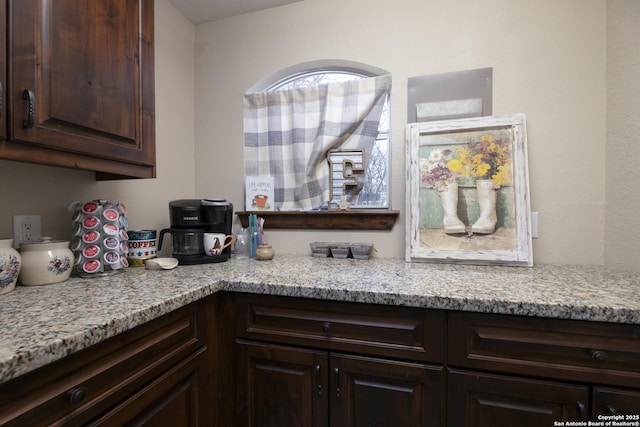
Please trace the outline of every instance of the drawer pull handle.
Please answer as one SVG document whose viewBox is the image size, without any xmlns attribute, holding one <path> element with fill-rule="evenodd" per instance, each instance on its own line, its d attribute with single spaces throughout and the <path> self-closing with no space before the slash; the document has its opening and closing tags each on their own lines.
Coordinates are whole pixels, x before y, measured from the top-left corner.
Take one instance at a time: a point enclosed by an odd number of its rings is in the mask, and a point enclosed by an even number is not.
<svg viewBox="0 0 640 427">
<path fill-rule="evenodd" d="M 608 358 L 608 356 L 606 352 L 599 350 L 594 350 L 591 352 L 592 356 L 592 360 L 597 363 L 603 363 L 607 362 Z"/>
<path fill-rule="evenodd" d="M 87 397 L 88 393 L 88 389 L 85 387 L 79 387 L 77 388 L 72 389 L 67 393 L 69 402 L 73 405 L 76 405 L 81 403 Z"/>
<path fill-rule="evenodd" d="M 326 333 L 328 333 L 330 330 L 331 326 L 329 322 L 324 322 L 322 325 L 322 330 Z"/>
</svg>

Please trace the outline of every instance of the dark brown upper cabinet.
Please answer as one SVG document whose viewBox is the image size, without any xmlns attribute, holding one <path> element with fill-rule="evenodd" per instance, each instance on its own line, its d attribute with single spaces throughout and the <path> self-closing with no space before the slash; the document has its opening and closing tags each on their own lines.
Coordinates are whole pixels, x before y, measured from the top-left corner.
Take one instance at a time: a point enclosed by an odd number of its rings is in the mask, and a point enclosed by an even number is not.
<svg viewBox="0 0 640 427">
<path fill-rule="evenodd" d="M 125 178 L 150 178 L 155 177 L 154 21 L 154 0 L 102 0 L 97 2 L 82 0 L 8 0 L 7 19 L 8 35 L 6 104 L 1 116 L 7 125 L 7 138 L 0 142 L 0 158 L 97 172 L 98 179 Z"/>
<path fill-rule="evenodd" d="M 6 16 L 7 8 L 6 0 L 0 0 L 0 142 L 7 138 L 7 125 L 6 102 L 6 85 L 7 81 L 6 76 L 6 44 L 7 14 Z"/>
</svg>

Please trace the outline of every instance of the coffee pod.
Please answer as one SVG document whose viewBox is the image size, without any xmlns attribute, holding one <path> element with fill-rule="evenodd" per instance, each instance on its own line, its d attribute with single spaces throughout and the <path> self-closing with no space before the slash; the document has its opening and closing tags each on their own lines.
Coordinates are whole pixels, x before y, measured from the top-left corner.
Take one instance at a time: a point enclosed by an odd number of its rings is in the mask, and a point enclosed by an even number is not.
<svg viewBox="0 0 640 427">
<path fill-rule="evenodd" d="M 98 203 L 96 201 L 92 201 L 84 204 L 81 209 L 83 213 L 88 214 L 94 214 L 98 212 L 100 207 Z"/>
<path fill-rule="evenodd" d="M 82 269 L 85 273 L 92 274 L 97 272 L 100 271 L 101 265 L 100 261 L 95 259 L 94 259 L 86 261 L 82 265 Z"/>
<path fill-rule="evenodd" d="M 116 209 L 112 208 L 108 209 L 105 209 L 102 214 L 103 218 L 107 221 L 111 222 L 115 222 L 119 220 L 120 215 Z"/>
<path fill-rule="evenodd" d="M 89 215 L 82 220 L 82 224 L 83 228 L 87 230 L 91 230 L 96 228 L 100 225 L 100 221 L 98 217 L 91 215 Z"/>
<path fill-rule="evenodd" d="M 85 232 L 82 237 L 82 241 L 85 243 L 90 244 L 97 242 L 100 238 L 100 234 L 98 231 L 92 230 L 91 231 Z"/>
<path fill-rule="evenodd" d="M 83 249 L 82 253 L 85 258 L 94 258 L 98 256 L 100 252 L 100 247 L 96 245 L 89 245 Z"/>
</svg>

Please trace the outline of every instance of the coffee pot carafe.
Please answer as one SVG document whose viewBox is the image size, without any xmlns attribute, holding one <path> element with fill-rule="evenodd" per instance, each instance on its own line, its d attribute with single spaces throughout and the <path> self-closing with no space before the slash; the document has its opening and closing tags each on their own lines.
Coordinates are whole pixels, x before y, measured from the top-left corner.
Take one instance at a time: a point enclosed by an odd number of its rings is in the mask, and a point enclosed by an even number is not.
<svg viewBox="0 0 640 427">
<path fill-rule="evenodd" d="M 165 234 L 170 234 L 172 239 L 172 256 L 178 259 L 180 264 L 198 264 L 227 261 L 230 257 L 230 247 L 226 247 L 219 255 L 206 255 L 204 249 L 204 233 L 217 233 L 232 234 L 233 205 L 223 199 L 181 199 L 169 202 L 170 222 L 170 228 L 161 230 L 159 238 L 159 250 L 161 249 Z"/>
</svg>

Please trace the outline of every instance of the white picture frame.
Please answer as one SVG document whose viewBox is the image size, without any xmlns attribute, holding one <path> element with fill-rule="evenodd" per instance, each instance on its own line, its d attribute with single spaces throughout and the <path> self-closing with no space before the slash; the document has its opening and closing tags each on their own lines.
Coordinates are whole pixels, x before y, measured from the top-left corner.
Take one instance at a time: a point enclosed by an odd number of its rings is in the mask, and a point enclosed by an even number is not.
<svg viewBox="0 0 640 427">
<path fill-rule="evenodd" d="M 412 262 L 430 262 L 531 267 L 533 262 L 527 148 L 526 119 L 524 113 L 505 116 L 482 117 L 408 124 L 406 130 L 407 187 L 406 192 L 406 260 Z"/>
</svg>

